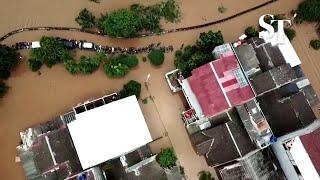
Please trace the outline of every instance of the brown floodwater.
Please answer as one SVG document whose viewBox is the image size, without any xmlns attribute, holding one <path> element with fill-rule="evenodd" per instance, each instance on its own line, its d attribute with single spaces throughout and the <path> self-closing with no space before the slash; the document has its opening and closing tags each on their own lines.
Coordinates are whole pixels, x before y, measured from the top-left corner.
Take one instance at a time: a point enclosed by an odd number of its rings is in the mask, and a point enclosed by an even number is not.
<svg viewBox="0 0 320 180">
<path fill-rule="evenodd" d="M 208 170 L 214 173 L 213 168 L 208 167 L 203 157 L 196 155 L 190 143 L 179 114 L 183 109 L 183 102 L 178 94 L 171 94 L 164 78 L 164 74 L 168 71 L 174 69 L 173 62 L 173 53 L 168 53 L 164 64 L 159 68 L 152 67 L 148 62 L 140 62 L 139 67 L 130 72 L 125 78 L 117 79 L 111 79 L 106 77 L 101 69 L 91 75 L 69 75 L 60 64 L 50 69 L 43 67 L 41 71 L 41 75 L 28 71 L 26 61 L 22 62 L 8 81 L 8 85 L 11 87 L 8 93 L 0 102 L 0 141 L 2 145 L 0 157 L 0 165 L 1 179 L 10 180 L 17 180 L 24 179 L 24 174 L 19 163 L 14 162 L 17 153 L 15 148 L 19 143 L 19 131 L 38 123 L 50 120 L 51 118 L 67 111 L 74 105 L 89 98 L 94 97 L 120 89 L 123 84 L 132 79 L 144 82 L 149 72 L 151 74 L 149 92 L 143 87 L 142 97 L 151 95 L 155 97 L 155 103 L 145 105 L 141 104 L 148 122 L 153 137 L 157 137 L 167 132 L 168 138 L 163 138 L 159 143 L 154 145 L 155 150 L 172 143 L 180 162 L 184 168 L 189 179 L 197 179 L 197 173 L 202 170 Z M 34 26 L 63 26 L 78 27 L 74 20 L 80 10 L 85 7 L 92 11 L 97 16 L 105 11 L 125 7 L 133 3 L 152 4 L 160 1 L 140 0 L 112 1 L 102 0 L 99 5 L 86 0 L 0 0 L 0 36 L 18 28 Z M 190 44 L 196 40 L 200 32 L 211 30 L 221 30 L 224 35 L 225 41 L 233 41 L 242 34 L 246 26 L 257 25 L 258 17 L 267 13 L 289 13 L 302 0 L 281 0 L 277 2 L 229 21 L 216 25 L 196 30 L 138 39 L 120 40 L 105 38 L 87 34 L 62 31 L 42 31 L 21 33 L 7 39 L 3 43 L 10 45 L 18 41 L 28 41 L 37 40 L 44 35 L 58 36 L 67 38 L 84 39 L 100 44 L 122 46 L 127 47 L 131 46 L 138 47 L 160 42 L 164 45 L 173 45 L 175 49 L 179 49 L 182 44 Z M 229 16 L 243 10 L 264 2 L 264 0 L 203 0 L 199 1 L 191 0 L 180 1 L 183 18 L 179 24 L 165 24 L 164 28 L 168 29 L 199 24 Z M 296 27 L 298 37 L 292 42 L 303 62 L 303 68 L 313 84 L 318 94 L 320 93 L 319 53 L 308 48 L 308 41 L 316 36 L 313 25 L 300 25 Z M 221 4 L 228 9 L 224 14 L 220 14 L 217 9 Z M 28 51 L 21 51 L 22 55 L 27 59 Z M 87 54 L 87 52 L 76 52 L 80 54 Z"/>
</svg>

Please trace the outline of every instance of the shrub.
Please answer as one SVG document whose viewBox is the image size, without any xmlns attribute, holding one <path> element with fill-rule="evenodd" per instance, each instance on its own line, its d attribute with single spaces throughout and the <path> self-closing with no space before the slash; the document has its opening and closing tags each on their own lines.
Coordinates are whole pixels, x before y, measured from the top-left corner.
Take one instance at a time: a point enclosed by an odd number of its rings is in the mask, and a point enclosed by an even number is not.
<svg viewBox="0 0 320 180">
<path fill-rule="evenodd" d="M 91 28 L 95 26 L 95 17 L 90 11 L 89 12 L 86 8 L 82 10 L 79 14 L 77 18 L 75 19 L 78 24 L 83 28 Z"/>
<path fill-rule="evenodd" d="M 245 34 L 246 34 L 248 38 L 254 37 L 258 37 L 259 33 L 256 29 L 255 27 L 251 26 L 247 27 L 245 30 Z"/>
<path fill-rule="evenodd" d="M 72 74 L 76 74 L 80 72 L 80 69 L 78 65 L 74 59 L 67 59 L 69 60 L 65 60 L 64 63 L 65 68 L 68 72 Z"/>
<path fill-rule="evenodd" d="M 316 50 L 319 50 L 320 48 L 320 40 L 311 40 L 310 42 L 310 46 Z"/>
<path fill-rule="evenodd" d="M 148 57 L 151 63 L 152 64 L 156 66 L 162 65 L 164 61 L 164 52 L 158 49 L 154 50 L 152 50 L 148 55 Z"/>
<path fill-rule="evenodd" d="M 80 57 L 79 68 L 80 71 L 85 74 L 90 74 L 97 70 L 100 66 L 101 61 L 103 60 L 104 56 L 103 54 L 96 54 L 96 55 L 89 57 L 82 56 Z"/>
<path fill-rule="evenodd" d="M 0 70 L 0 79 L 4 80 L 9 78 L 10 76 L 10 71 L 8 70 L 3 69 L 5 70 Z"/>
<path fill-rule="evenodd" d="M 9 87 L 3 82 L 1 80 L 0 85 L 0 98 L 4 97 L 4 96 L 7 92 Z"/>
<path fill-rule="evenodd" d="M 32 58 L 28 60 L 28 65 L 30 70 L 34 72 L 37 71 L 42 67 L 43 63 L 44 62 L 38 61 L 40 60 L 32 59 Z"/>
<path fill-rule="evenodd" d="M 215 46 L 222 45 L 224 43 L 223 36 L 221 32 L 221 31 L 214 32 L 210 30 L 211 31 L 205 32 L 200 33 L 199 41 L 198 39 L 196 42 L 196 44 L 199 49 L 200 47 L 200 50 L 206 53 L 211 53 Z"/>
<path fill-rule="evenodd" d="M 171 168 L 175 166 L 176 164 L 177 158 L 175 154 L 173 149 L 172 148 L 168 148 L 166 149 L 162 149 L 161 151 L 156 157 L 157 162 L 159 163 L 161 167 L 166 168 Z"/>
<path fill-rule="evenodd" d="M 199 180 L 214 180 L 214 177 L 213 179 L 212 174 L 208 171 L 200 171 L 198 174 Z"/>
<path fill-rule="evenodd" d="M 129 82 L 124 85 L 122 90 L 120 92 L 120 94 L 119 92 L 121 98 L 129 97 L 130 96 L 134 95 L 138 98 L 136 99 L 140 99 L 141 89 L 141 84 L 139 82 L 132 80 L 129 81 Z"/>
<path fill-rule="evenodd" d="M 139 62 L 139 61 L 136 55 L 121 55 L 118 57 L 120 62 L 122 62 L 130 68 L 133 68 L 137 66 Z"/>
<path fill-rule="evenodd" d="M 104 65 L 104 71 L 107 76 L 112 77 L 122 77 L 126 75 L 129 71 L 129 67 L 128 66 L 124 64 L 119 62 L 119 61 L 113 59 L 109 59 Z"/>
<path fill-rule="evenodd" d="M 294 29 L 290 28 L 284 28 L 284 31 L 286 35 L 290 41 L 293 40 L 296 35 L 296 31 Z"/>
<path fill-rule="evenodd" d="M 100 24 L 106 34 L 107 34 L 111 37 L 126 37 L 126 38 L 134 36 L 141 28 L 141 22 L 139 17 L 133 12 L 127 9 L 120 9 L 110 13 L 108 16 L 106 16 Z"/>
<path fill-rule="evenodd" d="M 297 18 L 299 22 L 306 21 L 315 22 L 319 22 L 320 20 L 320 1 L 318 0 L 305 0 L 298 6 L 297 13 L 298 14 Z"/>
</svg>

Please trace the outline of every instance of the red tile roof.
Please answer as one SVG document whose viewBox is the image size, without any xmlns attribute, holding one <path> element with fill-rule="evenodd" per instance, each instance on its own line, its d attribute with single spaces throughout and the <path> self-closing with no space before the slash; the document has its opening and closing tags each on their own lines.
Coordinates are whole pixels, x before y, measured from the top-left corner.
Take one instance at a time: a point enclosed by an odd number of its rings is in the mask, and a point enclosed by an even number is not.
<svg viewBox="0 0 320 180">
<path fill-rule="evenodd" d="M 314 166 L 319 174 L 320 174 L 320 130 L 318 130 L 314 132 L 306 135 L 304 135 L 300 137 L 301 141 L 309 156 Z"/>
<path fill-rule="evenodd" d="M 224 56 L 210 63 L 204 65 L 192 71 L 192 76 L 189 77 L 188 80 L 192 90 L 196 96 L 199 103 L 203 112 L 206 117 L 211 117 L 230 108 L 229 102 L 231 106 L 240 105 L 248 101 L 254 97 L 251 87 L 247 84 L 245 87 L 241 87 L 234 73 L 235 70 L 239 70 L 244 77 L 243 73 L 240 69 L 238 62 L 235 56 L 232 52 L 227 52 Z"/>
</svg>

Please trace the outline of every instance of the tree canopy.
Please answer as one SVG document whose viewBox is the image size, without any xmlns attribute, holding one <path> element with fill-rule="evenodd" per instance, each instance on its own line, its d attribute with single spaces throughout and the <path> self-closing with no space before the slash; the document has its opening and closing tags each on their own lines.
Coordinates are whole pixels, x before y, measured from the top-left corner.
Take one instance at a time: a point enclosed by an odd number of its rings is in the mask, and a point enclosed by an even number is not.
<svg viewBox="0 0 320 180">
<path fill-rule="evenodd" d="M 88 9 L 84 8 L 79 14 L 77 18 L 75 19 L 78 24 L 83 28 L 91 28 L 95 26 L 95 17 Z"/>
<path fill-rule="evenodd" d="M 63 45 L 60 41 L 52 37 L 43 36 L 40 41 L 41 48 L 36 48 L 31 50 L 30 59 L 32 59 L 31 62 L 28 63 L 35 63 L 36 60 L 37 65 L 36 63 L 36 65 L 41 67 L 40 62 L 50 68 L 54 65 L 61 62 L 66 58 L 71 56 L 69 52 Z M 33 67 L 34 65 L 29 64 L 29 67 Z"/>
<path fill-rule="evenodd" d="M 162 149 L 160 153 L 156 156 L 156 159 L 160 166 L 164 168 L 171 168 L 175 166 L 176 164 L 177 158 L 173 149 L 171 148 L 165 148 L 167 149 Z"/>
<path fill-rule="evenodd" d="M 306 0 L 299 4 L 297 11 L 296 11 L 298 15 L 297 17 L 298 21 L 302 22 L 303 21 L 316 22 L 320 22 L 320 0 Z"/>
<path fill-rule="evenodd" d="M 199 47 L 201 51 L 205 52 L 206 53 L 210 54 L 212 50 L 213 50 L 215 46 L 222 45 L 224 43 L 223 36 L 221 32 L 221 31 L 214 32 L 210 30 L 211 31 L 205 32 L 200 33 L 200 37 L 199 38 L 196 42 L 197 47 Z"/>
<path fill-rule="evenodd" d="M 214 180 L 214 177 L 213 179 L 212 174 L 208 171 L 200 171 L 198 174 L 199 180 Z"/>
<path fill-rule="evenodd" d="M 296 35 L 296 31 L 294 29 L 290 28 L 284 28 L 284 31 L 286 35 L 290 41 L 293 40 Z"/>
<path fill-rule="evenodd" d="M 0 79 L 5 79 L 9 78 L 10 75 L 10 71 L 16 67 L 19 63 L 20 54 L 14 49 L 5 45 L 0 44 Z"/>
<path fill-rule="evenodd" d="M 256 37 L 260 36 L 259 35 L 259 33 L 255 27 L 251 26 L 250 26 L 245 29 L 245 33 L 247 36 L 247 38 Z"/>
<path fill-rule="evenodd" d="M 141 28 L 141 21 L 139 17 L 133 12 L 127 9 L 121 9 L 113 11 L 104 18 L 102 22 L 100 22 L 100 25 L 105 33 L 112 37 L 126 37 L 126 38 L 134 36 Z"/>
<path fill-rule="evenodd" d="M 138 65 L 138 60 L 136 56 L 130 55 L 121 55 L 113 57 L 108 58 L 108 59 L 104 65 L 104 71 L 107 76 L 116 78 L 125 76 L 129 71 L 132 67 L 133 68 Z"/>
<path fill-rule="evenodd" d="M 149 54 L 148 52 L 148 57 L 150 61 L 150 63 L 156 66 L 162 65 L 164 61 L 164 52 L 158 49 L 154 49 L 156 50 L 152 50 Z"/>
<path fill-rule="evenodd" d="M 119 92 L 121 98 L 129 97 L 130 96 L 134 95 L 138 98 L 136 99 L 140 99 L 141 89 L 141 84 L 139 82 L 132 80 L 129 81 L 129 82 L 124 85 L 122 90 L 120 92 L 120 94 Z"/>
</svg>

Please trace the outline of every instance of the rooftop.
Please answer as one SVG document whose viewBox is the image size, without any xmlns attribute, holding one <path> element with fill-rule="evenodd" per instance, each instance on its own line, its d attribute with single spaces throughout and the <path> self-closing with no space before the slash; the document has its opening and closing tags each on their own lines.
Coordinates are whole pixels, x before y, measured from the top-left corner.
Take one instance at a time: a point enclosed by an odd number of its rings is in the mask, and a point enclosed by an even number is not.
<svg viewBox="0 0 320 180">
<path fill-rule="evenodd" d="M 304 95 L 303 92 L 300 92 L 292 94 L 281 94 L 281 88 L 276 90 L 272 91 L 266 93 L 261 96 L 257 97 L 259 104 L 275 136 L 279 137 L 286 134 L 291 132 L 302 128 L 308 125 L 313 122 L 316 118 L 313 112 Z M 283 118 L 284 114 L 286 118 Z"/>
<path fill-rule="evenodd" d="M 319 175 L 320 173 L 320 130 L 317 130 L 309 134 L 301 136 L 300 139 L 307 153 L 311 160 L 313 165 L 318 173 Z"/>
<path fill-rule="evenodd" d="M 220 59 L 215 60 L 211 62 L 193 70 L 191 76 L 187 79 L 188 83 L 198 102 L 200 106 L 205 117 L 211 117 L 225 111 L 233 106 L 239 105 L 253 98 L 254 95 L 242 71 L 241 70 L 236 58 L 232 51 L 228 51 L 228 52 L 222 55 Z"/>
<path fill-rule="evenodd" d="M 235 109 L 233 109 L 228 112 L 224 113 L 224 117 L 228 122 L 196 133 L 190 136 L 191 141 L 199 155 L 205 155 L 207 162 L 210 166 L 217 166 L 234 160 L 241 157 L 254 150 L 255 148 L 243 126 L 242 122 L 241 122 Z"/>
<path fill-rule="evenodd" d="M 130 96 L 130 97 L 118 100 L 75 115 L 77 119 L 68 124 L 68 127 L 83 169 L 86 169 L 106 161 L 120 156 L 144 145 L 152 141 L 150 133 L 144 118 L 137 100 L 135 96 Z M 125 109 L 126 113 L 122 113 Z"/>
<path fill-rule="evenodd" d="M 259 71 L 260 71 L 259 63 L 260 63 L 257 57 L 253 47 L 251 44 L 245 44 L 243 45 L 242 45 L 235 47 L 235 51 L 240 62 L 247 76 L 249 77 L 253 74 Z"/>
</svg>

